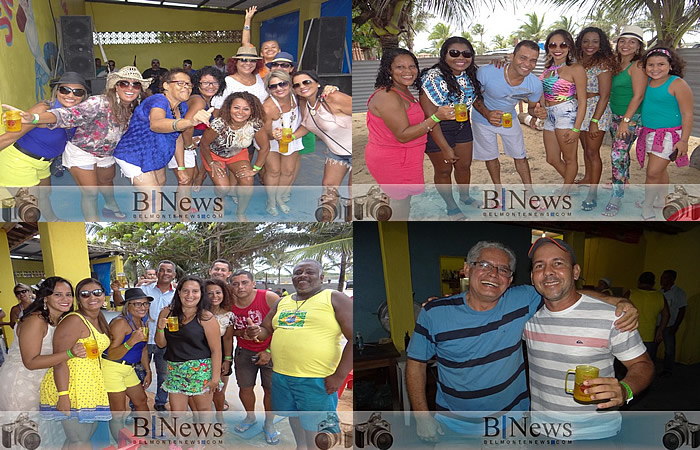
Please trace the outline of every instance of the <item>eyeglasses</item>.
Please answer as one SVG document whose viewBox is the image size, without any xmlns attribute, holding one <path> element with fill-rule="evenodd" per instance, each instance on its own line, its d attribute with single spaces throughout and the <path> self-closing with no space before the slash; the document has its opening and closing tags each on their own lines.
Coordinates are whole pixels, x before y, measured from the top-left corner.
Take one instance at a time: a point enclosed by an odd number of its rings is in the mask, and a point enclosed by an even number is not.
<svg viewBox="0 0 700 450">
<path fill-rule="evenodd" d="M 307 79 L 305 80 L 304 80 L 299 83 L 295 83 L 293 84 L 293 88 L 298 88 L 302 85 L 307 86 L 313 83 L 314 81 L 315 80 Z"/>
<path fill-rule="evenodd" d="M 472 262 L 469 264 L 481 271 L 489 273 L 494 269 L 496 269 L 499 275 L 502 275 L 506 277 L 510 277 L 514 272 L 509 268 L 504 266 L 496 266 L 488 262 L 484 261 L 478 261 L 476 262 Z"/>
<path fill-rule="evenodd" d="M 223 58 L 216 58 L 215 61 L 222 61 L 225 59 Z"/>
<path fill-rule="evenodd" d="M 85 89 L 75 89 L 65 86 L 61 86 L 57 89 L 61 94 L 66 95 L 73 94 L 78 97 L 81 97 L 85 95 L 86 91 Z"/>
<path fill-rule="evenodd" d="M 169 83 L 174 83 L 179 87 L 188 87 L 186 88 L 191 89 L 193 88 L 193 84 L 189 82 L 172 80 L 174 81 L 169 81 Z"/>
<path fill-rule="evenodd" d="M 286 88 L 289 84 L 289 82 L 287 81 L 281 81 L 281 82 L 274 84 L 267 85 L 269 90 L 274 90 L 278 88 Z"/>
<path fill-rule="evenodd" d="M 455 58 L 460 56 L 460 54 L 465 58 L 471 58 L 473 57 L 473 53 L 469 51 L 461 51 L 454 49 L 452 49 L 448 51 L 449 56 Z"/>
<path fill-rule="evenodd" d="M 252 59 L 241 58 L 237 60 L 244 63 L 255 63 L 258 61 L 254 59 Z"/>
<path fill-rule="evenodd" d="M 271 65 L 272 68 L 277 67 L 281 67 L 287 69 L 293 66 L 292 65 L 292 64 L 285 62 L 280 63 L 276 62 L 272 62 Z"/>
<path fill-rule="evenodd" d="M 98 297 L 103 295 L 104 294 L 104 290 L 98 288 L 91 291 L 89 290 L 80 291 L 79 294 L 82 298 L 88 298 L 92 295 Z"/>
<path fill-rule="evenodd" d="M 217 87 L 220 85 L 219 82 L 209 82 L 201 81 L 200 84 L 200 86 L 207 87 Z"/>
<path fill-rule="evenodd" d="M 136 89 L 141 89 L 142 85 L 142 83 L 138 81 L 130 82 L 125 80 L 121 80 L 116 84 L 121 88 L 126 89 L 130 87 L 130 86 Z"/>
<path fill-rule="evenodd" d="M 134 306 L 136 308 L 142 308 L 147 307 L 149 306 L 149 302 L 130 302 L 130 304 Z"/>
<path fill-rule="evenodd" d="M 24 289 L 16 291 L 13 293 L 17 296 L 25 294 L 29 292 L 28 290 Z"/>
<path fill-rule="evenodd" d="M 554 49 L 558 47 L 562 49 L 564 49 L 568 48 L 568 44 L 566 42 L 562 42 L 559 44 L 552 42 L 551 41 L 548 45 L 549 50 L 550 49 Z"/>
</svg>

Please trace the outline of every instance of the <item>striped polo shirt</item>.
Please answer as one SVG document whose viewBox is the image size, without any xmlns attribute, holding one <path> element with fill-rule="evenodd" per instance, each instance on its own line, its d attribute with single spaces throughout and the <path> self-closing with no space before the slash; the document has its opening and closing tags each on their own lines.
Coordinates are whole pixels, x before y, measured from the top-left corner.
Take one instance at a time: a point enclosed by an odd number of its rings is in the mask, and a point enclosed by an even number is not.
<svg viewBox="0 0 700 450">
<path fill-rule="evenodd" d="M 438 380 L 436 401 L 438 412 L 436 418 L 456 432 L 466 434 L 483 434 L 483 414 L 477 414 L 478 420 L 467 420 L 470 411 L 491 413 L 513 411 L 528 411 L 529 404 L 522 347 L 522 334 L 526 321 L 535 313 L 541 302 L 541 297 L 532 286 L 519 286 L 508 289 L 493 308 L 487 311 L 475 311 L 467 305 L 464 293 L 432 301 L 426 305 L 418 317 L 415 329 L 407 351 L 408 358 L 424 363 L 436 356 L 438 368 Z"/>
<path fill-rule="evenodd" d="M 583 364 L 599 367 L 599 377 L 615 377 L 613 363 L 615 358 L 625 362 L 640 356 L 647 351 L 638 332 L 621 332 L 615 328 L 615 307 L 583 295 L 575 304 L 562 311 L 551 311 L 546 307 L 541 308 L 526 324 L 524 334 L 527 343 L 530 383 L 531 408 L 533 412 L 533 421 L 544 422 L 571 423 L 573 432 L 571 439 L 601 439 L 618 434 L 621 424 L 621 414 L 617 411 L 599 411 L 596 404 L 585 405 L 574 402 L 573 395 L 565 393 L 564 382 L 567 371 Z M 572 374 L 568 386 L 573 387 Z"/>
</svg>

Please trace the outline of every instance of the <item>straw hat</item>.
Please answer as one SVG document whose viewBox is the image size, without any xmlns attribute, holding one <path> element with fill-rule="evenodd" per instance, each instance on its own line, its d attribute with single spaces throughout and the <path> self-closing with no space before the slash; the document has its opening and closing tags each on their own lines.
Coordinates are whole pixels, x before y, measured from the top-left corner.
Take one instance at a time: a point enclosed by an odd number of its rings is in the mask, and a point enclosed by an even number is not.
<svg viewBox="0 0 700 450">
<path fill-rule="evenodd" d="M 122 80 L 138 81 L 142 83 L 142 89 L 146 90 L 154 80 L 151 78 L 144 79 L 138 69 L 133 66 L 125 66 L 116 71 L 111 73 L 107 76 L 106 85 L 107 90 L 112 89 L 116 84 L 118 82 Z"/>
<path fill-rule="evenodd" d="M 242 46 L 237 49 L 236 55 L 232 58 L 239 59 L 256 59 L 258 60 L 263 58 L 257 55 L 257 49 L 253 46 L 248 46 L 246 47 Z"/>
<path fill-rule="evenodd" d="M 637 39 L 640 43 L 644 43 L 643 35 L 643 31 L 640 27 L 632 25 L 623 27 L 617 40 L 624 37 L 629 38 L 633 38 Z"/>
</svg>

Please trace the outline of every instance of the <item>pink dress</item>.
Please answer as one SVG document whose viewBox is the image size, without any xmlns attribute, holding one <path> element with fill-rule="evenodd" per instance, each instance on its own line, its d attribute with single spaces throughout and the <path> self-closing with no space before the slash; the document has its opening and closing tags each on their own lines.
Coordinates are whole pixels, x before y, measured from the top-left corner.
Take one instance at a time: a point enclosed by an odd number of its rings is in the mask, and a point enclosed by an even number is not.
<svg viewBox="0 0 700 450">
<path fill-rule="evenodd" d="M 368 109 L 367 115 L 368 141 L 365 151 L 365 160 L 369 171 L 387 195 L 395 199 L 403 199 L 410 195 L 417 195 L 424 191 L 424 181 L 423 168 L 424 152 L 427 140 L 427 134 L 406 143 L 399 142 L 381 118 L 377 117 Z M 424 113 L 418 102 L 412 97 L 408 97 L 399 91 L 391 89 L 412 104 L 406 112 L 410 125 L 416 125 L 425 119 Z M 375 91 L 369 99 L 368 104 L 371 98 L 379 91 Z"/>
</svg>

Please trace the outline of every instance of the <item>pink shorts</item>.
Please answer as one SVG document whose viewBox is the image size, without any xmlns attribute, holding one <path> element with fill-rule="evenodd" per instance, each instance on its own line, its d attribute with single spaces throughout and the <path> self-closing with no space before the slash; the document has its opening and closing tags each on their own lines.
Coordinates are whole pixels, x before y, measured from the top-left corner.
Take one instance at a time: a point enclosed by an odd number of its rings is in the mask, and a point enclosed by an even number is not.
<svg viewBox="0 0 700 450">
<path fill-rule="evenodd" d="M 416 195 L 424 192 L 424 176 L 423 171 L 425 144 L 414 146 L 386 146 L 378 147 L 368 143 L 365 150 L 365 157 L 367 168 L 385 193 L 390 197 L 399 200 L 411 195 Z"/>
</svg>

